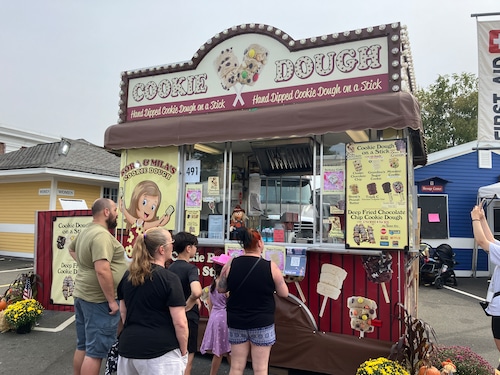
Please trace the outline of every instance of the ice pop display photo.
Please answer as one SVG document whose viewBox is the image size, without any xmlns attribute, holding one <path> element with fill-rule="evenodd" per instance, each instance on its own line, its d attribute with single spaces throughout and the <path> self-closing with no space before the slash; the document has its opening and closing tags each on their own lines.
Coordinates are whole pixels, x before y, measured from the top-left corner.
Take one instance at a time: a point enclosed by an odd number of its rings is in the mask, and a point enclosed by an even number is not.
<svg viewBox="0 0 500 375">
<path fill-rule="evenodd" d="M 354 228 L 353 235 L 353 239 L 357 245 L 359 245 L 363 242 L 367 242 L 371 244 L 376 243 L 373 228 L 372 226 L 368 226 L 366 227 L 362 224 L 356 224 Z"/>
<path fill-rule="evenodd" d="M 384 295 L 385 302 L 390 304 L 390 301 L 385 283 L 392 279 L 392 255 L 388 252 L 382 252 L 381 256 L 362 256 L 362 264 L 367 274 L 368 280 L 375 283 L 380 284 Z"/>
<path fill-rule="evenodd" d="M 404 194 L 404 186 L 402 182 L 401 181 L 397 181 L 392 184 L 395 193 L 399 195 L 401 203 L 402 202 L 404 202 L 405 198 L 403 192 Z"/>
<path fill-rule="evenodd" d="M 392 194 L 391 183 L 389 182 L 385 182 L 382 184 L 382 188 L 385 194 L 388 194 L 389 200 L 389 202 L 393 203 L 391 202 L 393 201 Z"/>
<path fill-rule="evenodd" d="M 374 331 L 374 327 L 378 327 L 381 326 L 381 321 L 375 319 L 377 316 L 376 309 L 377 311 L 377 305 L 375 301 L 362 296 L 352 296 L 347 299 L 347 306 L 349 309 L 349 313 L 351 328 L 360 332 L 360 337 L 363 337 L 365 332 L 370 333 Z"/>
<path fill-rule="evenodd" d="M 347 272 L 343 269 L 337 266 L 330 264 L 322 264 L 319 283 L 317 285 L 317 294 L 324 296 L 323 302 L 320 311 L 319 316 L 322 317 L 325 309 L 328 298 L 337 299 L 340 295 L 343 282 L 347 276 Z"/>
<path fill-rule="evenodd" d="M 395 141 L 395 145 L 396 149 L 400 152 L 406 153 L 406 141 L 403 139 L 399 139 Z"/>
</svg>

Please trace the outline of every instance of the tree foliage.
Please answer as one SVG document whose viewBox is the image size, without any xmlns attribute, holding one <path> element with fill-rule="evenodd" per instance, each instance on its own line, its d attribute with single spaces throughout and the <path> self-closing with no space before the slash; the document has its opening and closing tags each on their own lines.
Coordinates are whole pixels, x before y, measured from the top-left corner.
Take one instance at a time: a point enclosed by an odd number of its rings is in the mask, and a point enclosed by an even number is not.
<svg viewBox="0 0 500 375">
<path fill-rule="evenodd" d="M 478 79 L 473 73 L 462 73 L 450 75 L 439 75 L 435 83 L 430 85 L 427 89 L 417 89 L 416 96 L 421 106 L 421 114 L 428 153 L 441 150 L 475 140 L 477 139 L 478 92 Z"/>
</svg>

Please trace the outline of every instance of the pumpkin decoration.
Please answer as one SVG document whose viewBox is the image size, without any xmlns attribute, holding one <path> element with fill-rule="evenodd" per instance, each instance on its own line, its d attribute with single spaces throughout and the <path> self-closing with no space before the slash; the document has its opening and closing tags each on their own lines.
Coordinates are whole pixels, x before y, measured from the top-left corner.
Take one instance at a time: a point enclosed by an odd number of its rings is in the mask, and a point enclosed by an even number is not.
<svg viewBox="0 0 500 375">
<path fill-rule="evenodd" d="M 0 302 L 0 311 L 4 311 L 2 310 L 6 309 L 7 305 L 7 303 L 5 299 L 1 299 Z"/>
<path fill-rule="evenodd" d="M 457 371 L 456 367 L 450 359 L 446 359 L 448 360 L 441 362 L 442 366 L 441 375 L 451 375 L 456 374 Z"/>
<path fill-rule="evenodd" d="M 428 365 L 422 365 L 419 370 L 418 375 L 441 375 L 441 372 L 435 367 L 431 365 L 427 366 Z"/>
</svg>

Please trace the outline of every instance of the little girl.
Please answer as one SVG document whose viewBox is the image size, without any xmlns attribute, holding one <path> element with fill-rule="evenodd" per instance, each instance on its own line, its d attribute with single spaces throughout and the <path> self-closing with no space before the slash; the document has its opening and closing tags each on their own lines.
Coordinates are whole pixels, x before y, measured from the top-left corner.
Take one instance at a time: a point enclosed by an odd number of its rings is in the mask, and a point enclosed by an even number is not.
<svg viewBox="0 0 500 375">
<path fill-rule="evenodd" d="M 231 348 L 228 339 L 228 332 L 226 310 L 226 303 L 227 297 L 226 293 L 218 293 L 217 288 L 218 280 L 223 266 L 231 257 L 223 253 L 222 255 L 213 257 L 215 276 L 210 288 L 209 309 L 210 314 L 203 339 L 200 350 L 203 355 L 208 351 L 213 353 L 210 375 L 216 375 L 221 364 L 223 355 L 229 354 Z M 228 355 L 228 362 L 230 361 Z"/>
</svg>

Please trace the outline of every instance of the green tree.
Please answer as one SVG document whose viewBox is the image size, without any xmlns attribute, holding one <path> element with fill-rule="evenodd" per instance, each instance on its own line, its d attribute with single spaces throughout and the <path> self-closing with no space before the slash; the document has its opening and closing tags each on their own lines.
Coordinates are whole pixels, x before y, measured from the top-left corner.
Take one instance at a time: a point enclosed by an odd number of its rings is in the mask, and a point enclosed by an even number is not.
<svg viewBox="0 0 500 375">
<path fill-rule="evenodd" d="M 417 89 L 416 97 L 420 104 L 425 139 L 429 153 L 441 150 L 475 140 L 477 139 L 478 88 L 478 79 L 473 73 L 463 73 L 448 75 L 439 75 L 435 83 L 430 85 L 427 89 Z"/>
</svg>

